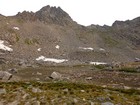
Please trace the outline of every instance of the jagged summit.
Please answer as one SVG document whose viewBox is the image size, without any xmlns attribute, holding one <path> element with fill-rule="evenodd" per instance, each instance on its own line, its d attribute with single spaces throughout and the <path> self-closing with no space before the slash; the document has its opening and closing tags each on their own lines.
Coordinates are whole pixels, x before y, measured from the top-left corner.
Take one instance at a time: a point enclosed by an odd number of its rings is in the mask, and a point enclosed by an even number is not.
<svg viewBox="0 0 140 105">
<path fill-rule="evenodd" d="M 122 21 L 118 21 L 118 20 L 113 23 L 112 26 L 112 27 L 123 28 L 133 27 L 138 26 L 140 25 L 140 17 L 136 17 L 138 18 L 135 18 L 131 20 Z"/>
<path fill-rule="evenodd" d="M 73 21 L 69 15 L 59 7 L 58 8 L 56 7 L 52 7 L 48 5 L 49 6 L 46 6 L 42 8 L 38 11 L 35 13 L 36 17 L 41 21 L 47 22 L 48 23 L 52 23 L 62 25 L 66 25 L 72 22 Z"/>
<path fill-rule="evenodd" d="M 20 12 L 14 17 L 21 19 L 25 21 L 33 21 L 37 20 L 36 15 L 35 17 L 35 13 L 26 11 L 23 11 L 21 14 Z"/>
<path fill-rule="evenodd" d="M 34 12 L 23 11 L 21 14 L 20 12 L 15 16 L 25 21 L 34 21 L 38 20 L 46 23 L 56 24 L 63 25 L 67 25 L 72 23 L 73 21 L 69 15 L 59 7 L 52 7 L 48 5 L 42 8 L 38 11 L 34 13 Z"/>
</svg>

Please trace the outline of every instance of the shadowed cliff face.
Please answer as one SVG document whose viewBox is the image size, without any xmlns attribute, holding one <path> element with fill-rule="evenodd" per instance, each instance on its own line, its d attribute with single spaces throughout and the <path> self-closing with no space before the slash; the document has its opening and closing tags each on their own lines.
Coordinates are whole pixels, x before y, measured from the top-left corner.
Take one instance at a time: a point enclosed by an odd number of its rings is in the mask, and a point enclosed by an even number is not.
<svg viewBox="0 0 140 105">
<path fill-rule="evenodd" d="M 130 41 L 131 44 L 138 48 L 135 49 L 140 49 L 140 18 L 138 18 L 140 17 L 136 18 L 132 20 L 128 20 L 123 22 L 119 21 L 116 21 L 113 25 L 112 27 L 116 30 L 118 36 L 125 38 L 124 40 L 129 41 Z"/>
<path fill-rule="evenodd" d="M 136 58 L 140 58 L 140 19 L 139 17 L 135 19 L 131 20 L 123 21 L 115 21 L 112 26 L 103 26 L 93 25 L 86 27 L 80 25 L 73 21 L 69 15 L 59 7 L 58 8 L 54 7 L 46 6 L 34 13 L 25 11 L 14 16 L 7 17 L 0 15 L 0 40 L 4 41 L 9 48 L 9 44 L 13 50 L 12 52 L 2 51 L 3 55 L 0 56 L 12 61 L 16 59 L 26 59 L 30 61 L 35 61 L 35 59 L 42 55 L 48 58 L 64 58 L 70 60 L 83 62 L 96 61 L 110 62 L 115 61 L 131 61 Z"/>
</svg>

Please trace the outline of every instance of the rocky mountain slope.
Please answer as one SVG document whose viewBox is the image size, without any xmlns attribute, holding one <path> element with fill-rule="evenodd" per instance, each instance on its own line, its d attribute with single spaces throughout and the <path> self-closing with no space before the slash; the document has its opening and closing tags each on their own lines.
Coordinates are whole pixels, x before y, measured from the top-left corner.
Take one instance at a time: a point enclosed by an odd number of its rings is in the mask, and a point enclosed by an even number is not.
<svg viewBox="0 0 140 105">
<path fill-rule="evenodd" d="M 68 14 L 59 7 L 58 8 L 54 7 L 47 6 L 34 13 L 25 11 L 14 16 L 7 17 L 0 14 L 0 41 L 4 43 L 0 43 L 0 53 L 1 63 L 3 59 L 10 62 L 19 62 L 24 61 L 33 62 L 46 61 L 60 63 L 59 61 L 72 63 L 73 62 L 98 62 L 131 61 L 135 61 L 135 58 L 140 58 L 140 19 L 139 17 L 132 20 L 122 21 L 115 21 L 112 26 L 104 26 L 92 25 L 86 27 L 78 24 L 74 21 L 72 19 Z M 12 50 L 7 50 L 6 47 L 7 47 Z"/>
</svg>

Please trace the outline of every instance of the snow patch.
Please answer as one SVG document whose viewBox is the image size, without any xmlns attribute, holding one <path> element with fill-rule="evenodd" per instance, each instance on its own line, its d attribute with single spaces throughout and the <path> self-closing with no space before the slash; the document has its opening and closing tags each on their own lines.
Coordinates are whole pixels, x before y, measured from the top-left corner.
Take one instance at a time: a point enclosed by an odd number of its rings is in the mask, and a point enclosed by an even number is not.
<svg viewBox="0 0 140 105">
<path fill-rule="evenodd" d="M 35 59 L 38 61 L 41 61 L 39 60 L 44 61 L 45 61 L 57 63 L 62 63 L 68 61 L 67 59 L 59 59 L 51 58 L 47 58 L 43 56 L 41 56 Z"/>
<path fill-rule="evenodd" d="M 37 51 L 41 51 L 41 48 L 38 48 Z"/>
<path fill-rule="evenodd" d="M 13 51 L 13 49 L 5 45 L 4 46 L 4 41 L 2 40 L 0 40 L 0 49 L 6 51 Z"/>
<path fill-rule="evenodd" d="M 135 62 L 140 62 L 140 58 L 135 58 Z"/>
<path fill-rule="evenodd" d="M 104 65 L 108 63 L 103 62 L 90 62 L 90 64 L 95 65 Z"/>
<path fill-rule="evenodd" d="M 105 51 L 106 50 L 102 48 L 98 49 L 101 51 Z"/>
<path fill-rule="evenodd" d="M 93 51 L 94 49 L 91 47 L 79 47 L 79 49 L 85 50 L 89 50 Z"/>
<path fill-rule="evenodd" d="M 14 28 L 12 29 L 19 30 L 19 27 L 12 27 Z"/>
<path fill-rule="evenodd" d="M 55 48 L 58 49 L 61 47 L 58 45 L 56 45 Z"/>
</svg>

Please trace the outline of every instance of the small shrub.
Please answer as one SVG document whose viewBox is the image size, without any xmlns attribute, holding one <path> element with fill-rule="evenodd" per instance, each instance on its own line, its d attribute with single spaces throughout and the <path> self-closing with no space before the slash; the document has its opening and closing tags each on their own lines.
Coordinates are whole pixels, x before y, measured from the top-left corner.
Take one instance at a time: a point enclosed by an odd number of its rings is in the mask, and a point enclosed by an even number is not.
<svg viewBox="0 0 140 105">
<path fill-rule="evenodd" d="M 26 44 L 31 45 L 32 43 L 32 41 L 28 38 L 26 38 L 25 41 Z"/>
<path fill-rule="evenodd" d="M 16 33 L 16 41 L 17 43 L 20 39 L 18 35 Z"/>
<path fill-rule="evenodd" d="M 32 41 L 32 43 L 37 44 L 39 44 L 39 41 L 37 39 L 33 38 Z"/>
<path fill-rule="evenodd" d="M 38 44 L 39 44 L 39 41 L 38 40 L 34 38 L 32 39 L 26 38 L 25 40 L 25 44 L 29 45 Z"/>
</svg>

